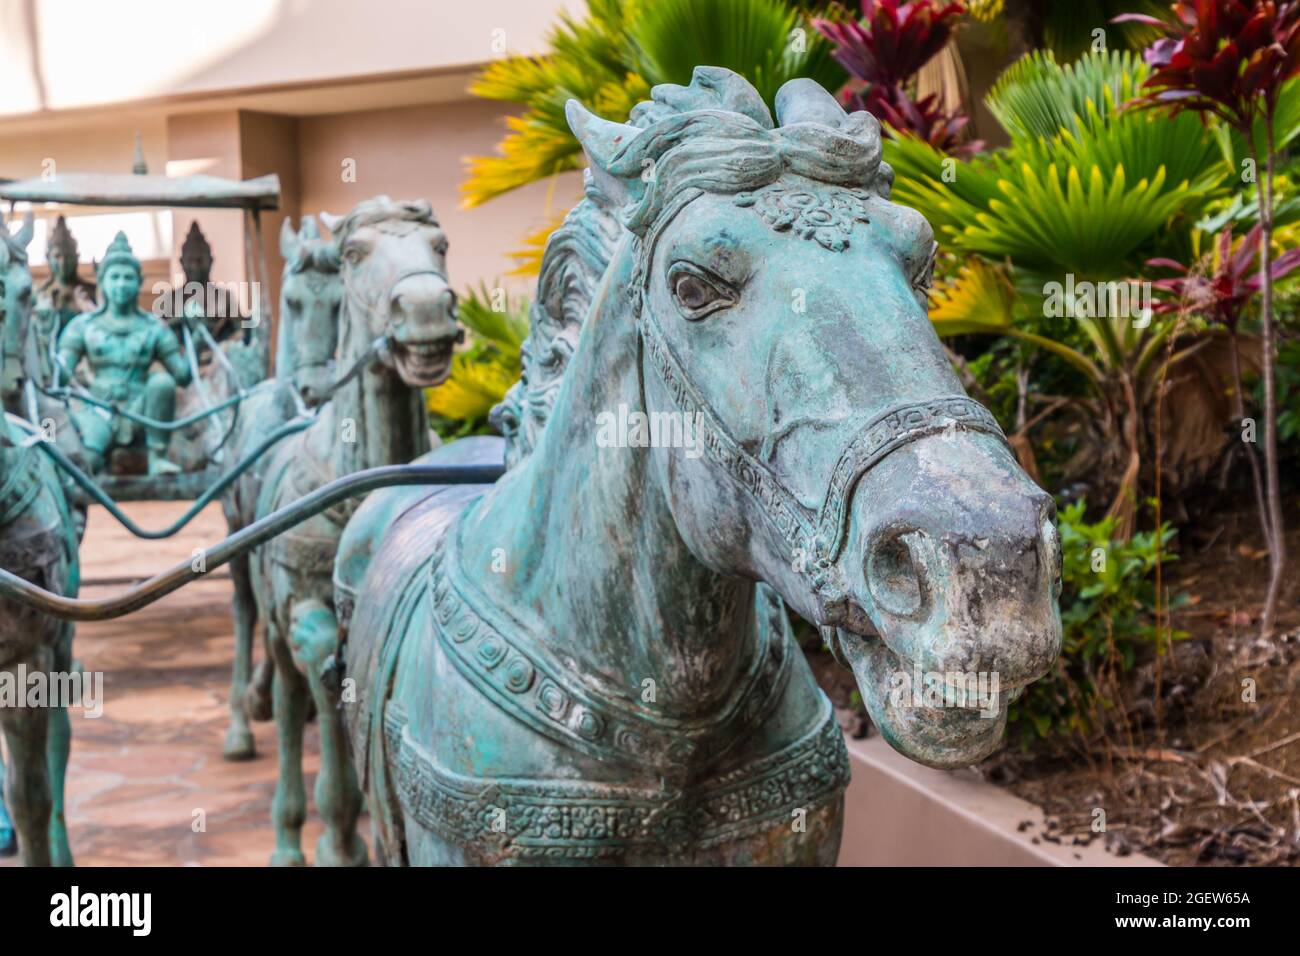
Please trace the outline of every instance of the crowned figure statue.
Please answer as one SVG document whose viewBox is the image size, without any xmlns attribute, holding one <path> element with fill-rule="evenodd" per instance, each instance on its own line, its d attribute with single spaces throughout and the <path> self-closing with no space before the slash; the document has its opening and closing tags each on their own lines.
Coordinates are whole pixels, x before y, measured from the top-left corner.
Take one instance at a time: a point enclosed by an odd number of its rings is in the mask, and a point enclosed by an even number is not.
<svg viewBox="0 0 1300 956">
<path fill-rule="evenodd" d="M 142 268 L 124 233 L 119 232 L 97 267 L 97 279 L 105 301 L 97 309 L 77 315 L 60 334 L 57 352 L 63 375 L 71 376 L 84 358 L 89 372 L 89 393 L 102 401 L 161 422 L 174 419 L 177 386 L 189 385 L 192 375 L 176 337 L 162 320 L 139 308 L 138 297 L 143 280 Z M 124 416 L 116 415 L 90 403 L 79 403 L 72 416 L 86 451 L 87 462 L 93 472 L 103 471 L 113 448 L 137 446 L 143 430 L 148 452 L 148 471 L 152 476 L 180 471 L 167 457 L 171 433 L 160 428 L 145 428 Z"/>
<path fill-rule="evenodd" d="M 185 318 L 203 320 L 214 341 L 221 342 L 242 335 L 239 319 L 244 318 L 234 297 L 223 286 L 211 284 L 211 272 L 214 261 L 210 245 L 196 221 L 192 221 L 181 248 L 180 263 L 185 279 L 182 295 L 183 303 L 182 312 Z"/>
<path fill-rule="evenodd" d="M 60 215 L 49 235 L 46 257 L 50 276 L 36 291 L 37 309 L 46 308 L 58 314 L 58 332 L 73 318 L 80 313 L 94 310 L 96 306 L 96 289 L 94 284 L 81 279 L 78 275 L 79 252 L 78 243 L 67 226 L 65 218 Z"/>
<path fill-rule="evenodd" d="M 50 380 L 53 368 L 52 352 L 63 329 L 79 313 L 95 310 L 96 304 L 95 285 L 78 277 L 78 245 L 63 216 L 59 216 L 49 235 L 46 254 L 50 277 L 35 290 L 30 326 L 30 332 L 35 349 L 31 359 L 36 365 L 29 366 L 42 382 Z"/>
</svg>

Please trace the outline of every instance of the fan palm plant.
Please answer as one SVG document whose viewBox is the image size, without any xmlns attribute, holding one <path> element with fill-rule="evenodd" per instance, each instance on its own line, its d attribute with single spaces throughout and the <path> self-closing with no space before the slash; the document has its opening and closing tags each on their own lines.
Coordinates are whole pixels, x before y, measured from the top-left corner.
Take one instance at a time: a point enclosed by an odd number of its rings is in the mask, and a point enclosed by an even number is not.
<svg viewBox="0 0 1300 956">
<path fill-rule="evenodd" d="M 572 97 L 603 118 L 625 121 L 632 106 L 649 97 L 650 87 L 663 83 L 687 84 L 696 65 L 724 66 L 746 77 L 772 106 L 776 91 L 790 78 L 810 77 L 834 90 L 843 83 L 844 73 L 832 59 L 829 45 L 809 26 L 799 6 L 778 0 L 589 0 L 586 20 L 563 16 L 548 40 L 552 53 L 543 57 L 510 57 L 491 64 L 470 88 L 477 96 L 524 105 L 524 114 L 507 119 L 509 131 L 499 147 L 500 155 L 469 159 L 469 177 L 462 187 L 464 203 L 472 207 L 513 189 L 582 165 L 581 147 L 569 129 L 564 114 L 564 103 Z"/>
<path fill-rule="evenodd" d="M 454 356 L 449 377 L 443 384 L 426 391 L 426 402 L 435 430 L 446 440 L 490 431 L 487 419 L 492 407 L 501 401 L 521 374 L 520 351 L 529 331 L 529 304 L 527 300 L 509 301 L 502 290 L 491 290 L 484 283 L 461 300 L 458 307 L 459 319 L 469 332 L 470 340 L 468 347 Z"/>
<path fill-rule="evenodd" d="M 922 211 L 931 221 L 943 246 L 969 259 L 934 290 L 932 318 L 942 335 L 978 332 L 1011 336 L 1063 360 L 1083 381 L 1070 403 L 1085 439 L 1077 459 L 1106 490 L 1120 536 L 1132 534 L 1144 465 L 1153 444 L 1149 411 L 1158 396 L 1184 379 L 1196 382 L 1177 414 L 1214 421 L 1224 394 L 1216 362 L 1205 362 L 1207 350 L 1217 349 L 1219 337 L 1195 317 L 1129 309 L 1119 316 L 1104 308 L 1065 308 L 1075 318 L 1067 325 L 1048 323 L 1050 290 L 1126 281 L 1139 274 L 1145 261 L 1177 243 L 1213 196 L 1219 196 L 1229 172 L 1215 139 L 1195 117 L 1155 118 L 1120 110 L 1147 76 L 1147 67 L 1130 52 L 1086 54 L 1077 64 L 1061 66 L 1049 51 L 1032 54 L 1011 67 L 988 95 L 989 109 L 1012 138 L 1009 147 L 962 162 L 947 157 L 920 140 L 906 136 L 886 143 L 886 157 L 896 170 L 895 199 Z M 1221 430 L 1210 429 L 1215 447 L 1189 451 L 1198 464 L 1221 448 Z"/>
</svg>

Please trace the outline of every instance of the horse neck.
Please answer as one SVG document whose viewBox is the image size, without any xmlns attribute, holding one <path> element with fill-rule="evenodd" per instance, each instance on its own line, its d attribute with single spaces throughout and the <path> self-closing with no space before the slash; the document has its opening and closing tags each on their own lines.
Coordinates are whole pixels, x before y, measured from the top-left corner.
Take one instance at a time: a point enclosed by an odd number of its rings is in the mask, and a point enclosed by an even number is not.
<svg viewBox="0 0 1300 956">
<path fill-rule="evenodd" d="M 340 390 L 333 400 L 335 426 L 343 437 L 343 429 L 348 428 L 355 441 L 338 440 L 333 443 L 335 474 L 347 474 L 363 469 L 395 464 L 404 464 L 429 451 L 428 423 L 422 391 L 406 385 L 394 370 L 372 361 L 367 369 Z M 349 317 L 346 305 L 341 320 L 344 330 L 339 349 L 338 368 L 345 371 L 364 356 L 370 345 L 363 316 Z"/>
<path fill-rule="evenodd" d="M 0 406 L 0 484 L 3 484 L 10 471 L 17 463 L 17 450 L 14 446 L 21 438 L 18 430 L 12 426 L 5 415 L 5 410 Z"/>
<path fill-rule="evenodd" d="M 280 379 L 288 379 L 294 372 L 294 355 L 297 344 L 296 327 L 299 320 L 293 317 L 282 295 L 279 310 L 279 321 L 277 329 L 275 359 L 275 378 Z M 281 284 L 286 285 L 289 280 L 287 274 Z"/>
<path fill-rule="evenodd" d="M 639 692 L 645 679 L 655 679 L 657 707 L 670 716 L 702 716 L 724 699 L 751 659 L 753 584 L 717 574 L 698 562 L 680 536 L 651 457 L 658 449 L 597 447 L 597 415 L 626 404 L 630 411 L 645 411 L 640 381 L 641 348 L 625 295 L 630 267 L 624 247 L 599 287 L 553 413 L 532 455 L 506 475 L 467 517 L 462 536 L 462 568 L 474 577 L 491 601 L 508 608 L 588 677 L 623 691 Z M 493 567 L 498 548 L 505 551 L 506 573 L 476 573 Z"/>
</svg>

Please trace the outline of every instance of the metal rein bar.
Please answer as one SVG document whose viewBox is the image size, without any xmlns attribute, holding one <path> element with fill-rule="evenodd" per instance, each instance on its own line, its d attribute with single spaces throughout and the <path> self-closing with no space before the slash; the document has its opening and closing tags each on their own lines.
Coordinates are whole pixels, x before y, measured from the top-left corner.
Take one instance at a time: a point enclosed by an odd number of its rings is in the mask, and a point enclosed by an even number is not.
<svg viewBox="0 0 1300 956">
<path fill-rule="evenodd" d="M 274 431 L 202 494 L 185 513 L 169 526 L 156 530 L 142 528 L 123 512 L 114 500 L 59 449 L 56 443 L 43 440 L 34 443 L 52 459 L 56 465 L 69 475 L 73 481 L 97 503 L 101 505 L 125 528 L 136 537 L 144 539 L 161 539 L 171 537 L 180 531 L 209 503 L 218 497 L 273 446 L 281 440 L 304 430 L 314 422 L 316 415 L 295 418 Z M 41 433 L 27 422 L 18 419 L 14 422 L 37 436 Z"/>
<path fill-rule="evenodd" d="M 249 393 L 241 392 L 183 419 L 165 422 L 132 412 L 113 403 L 102 400 L 80 389 L 63 386 L 53 388 L 38 386 L 41 392 L 50 398 L 63 401 L 74 400 L 96 406 L 145 427 L 166 431 L 176 431 L 203 420 L 241 402 Z"/>
<path fill-rule="evenodd" d="M 504 465 L 421 466 L 415 465 L 397 465 L 364 470 L 335 480 L 248 526 L 201 553 L 200 570 L 196 570 L 194 560 L 183 562 L 114 597 L 101 600 L 69 598 L 41 588 L 0 568 L 0 597 L 63 620 L 92 621 L 116 618 L 145 607 L 292 527 L 348 498 L 365 494 L 382 487 L 420 485 L 492 484 L 504 474 Z"/>
<path fill-rule="evenodd" d="M 293 390 L 292 395 L 299 408 L 298 417 L 283 425 L 265 439 L 199 497 L 191 507 L 170 526 L 152 531 L 139 526 L 87 475 L 72 462 L 55 443 L 43 440 L 35 443 L 97 503 L 103 506 L 125 528 L 135 536 L 144 539 L 161 539 L 173 536 L 185 527 L 207 504 L 216 499 L 276 443 L 311 426 L 323 405 L 311 410 L 306 409 L 297 393 Z M 374 342 L 341 378 L 331 385 L 324 396 L 327 400 L 357 375 L 388 346 L 386 339 L 381 337 Z M 35 436 L 44 434 L 30 424 L 15 416 L 13 421 Z M 235 399 L 246 397 L 252 392 L 241 392 Z"/>
</svg>

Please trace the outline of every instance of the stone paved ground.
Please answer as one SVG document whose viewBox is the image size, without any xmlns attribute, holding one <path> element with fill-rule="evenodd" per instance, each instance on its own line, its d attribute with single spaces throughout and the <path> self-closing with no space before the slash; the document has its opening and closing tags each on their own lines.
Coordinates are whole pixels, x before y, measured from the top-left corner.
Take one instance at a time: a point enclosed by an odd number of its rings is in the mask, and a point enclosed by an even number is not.
<svg viewBox="0 0 1300 956">
<path fill-rule="evenodd" d="M 78 865 L 265 865 L 274 845 L 269 813 L 276 775 L 274 724 L 255 724 L 258 757 L 251 762 L 229 763 L 221 758 L 233 637 L 229 606 L 231 584 L 223 569 L 219 578 L 191 585 L 147 608 L 119 620 L 79 625 L 74 652 L 86 670 L 104 672 L 104 713 L 98 720 L 73 715 L 73 749 L 68 778 L 68 816 L 73 849 Z M 143 577 L 190 557 L 193 548 L 213 544 L 226 534 L 219 506 L 211 505 L 177 537 L 161 541 L 137 541 L 100 508 L 93 509 L 82 555 L 85 596 L 103 597 L 125 584 L 93 584 L 97 580 Z M 305 748 L 310 812 L 302 843 L 310 862 L 320 828 L 310 795 L 319 761 L 315 724 L 309 726 Z M 126 510 L 145 528 L 167 525 L 186 509 L 187 503 L 135 503 Z M 206 811 L 206 832 L 193 832 L 194 810 Z M 369 833 L 369 822 L 362 820 L 362 835 Z M 0 865 L 16 865 L 11 857 Z"/>
</svg>

